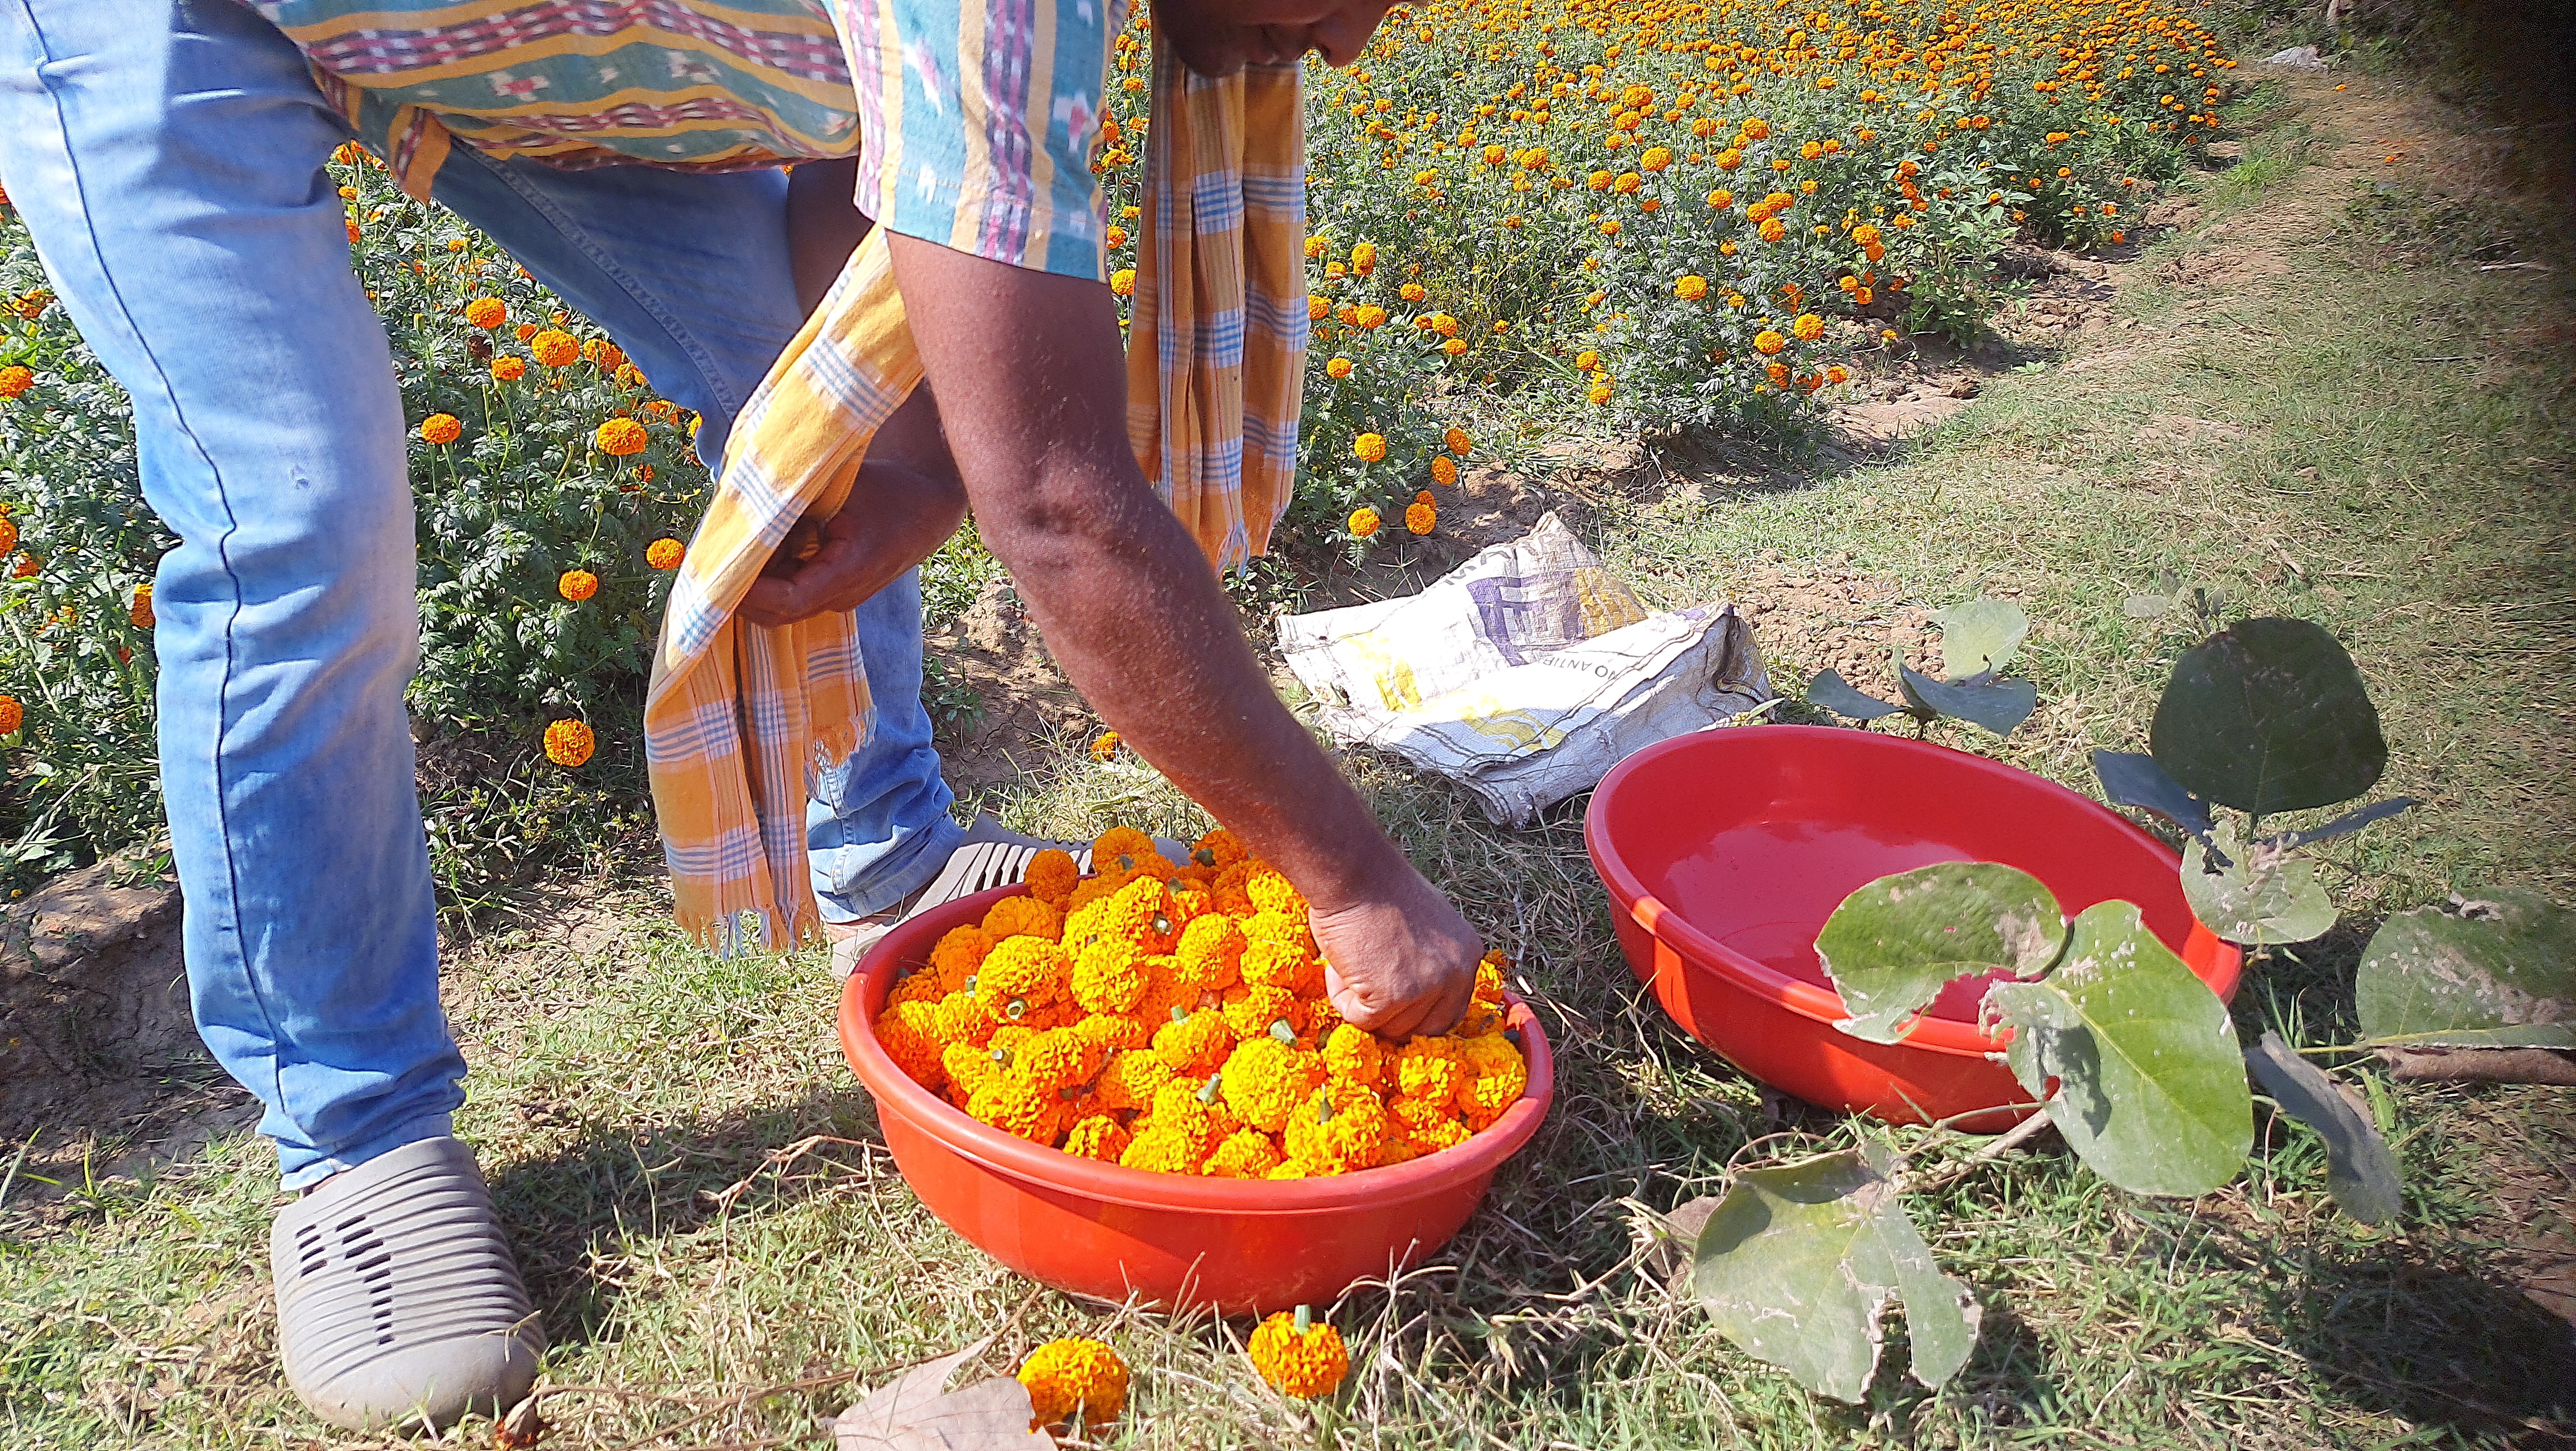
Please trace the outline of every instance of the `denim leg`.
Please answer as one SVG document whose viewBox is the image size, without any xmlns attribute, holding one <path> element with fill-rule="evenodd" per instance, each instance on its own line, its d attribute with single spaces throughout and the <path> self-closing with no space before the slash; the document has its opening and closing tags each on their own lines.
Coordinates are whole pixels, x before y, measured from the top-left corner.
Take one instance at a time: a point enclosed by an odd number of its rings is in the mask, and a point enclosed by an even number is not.
<svg viewBox="0 0 2576 1451">
<path fill-rule="evenodd" d="M 531 274 L 606 329 L 661 394 L 704 416 L 697 443 L 703 458 L 719 460 L 731 420 L 802 323 L 787 257 L 784 176 L 774 171 L 693 175 L 638 166 L 564 171 L 530 161 L 497 162 L 460 146 L 441 169 L 436 197 L 505 247 Z M 922 701 L 921 600 L 917 573 L 908 573 L 854 612 L 877 713 L 875 733 L 844 765 L 820 774 L 808 814 L 815 887 L 827 920 L 849 920 L 897 902 L 931 879 L 963 834 L 947 814 L 954 796 L 944 782 Z"/>
<path fill-rule="evenodd" d="M 434 902 L 403 694 L 418 659 L 414 526 L 401 440 L 404 424 L 385 336 L 349 264 L 341 203 L 322 163 L 345 135 L 291 44 L 246 8 L 219 0 L 0 0 L 0 172 L 82 334 L 132 396 L 146 498 L 182 542 L 159 563 L 155 594 L 162 780 L 185 907 L 184 948 L 197 1023 L 218 1062 L 261 1099 L 290 1189 L 448 1128 L 464 1068 L 438 1002 Z"/>
</svg>

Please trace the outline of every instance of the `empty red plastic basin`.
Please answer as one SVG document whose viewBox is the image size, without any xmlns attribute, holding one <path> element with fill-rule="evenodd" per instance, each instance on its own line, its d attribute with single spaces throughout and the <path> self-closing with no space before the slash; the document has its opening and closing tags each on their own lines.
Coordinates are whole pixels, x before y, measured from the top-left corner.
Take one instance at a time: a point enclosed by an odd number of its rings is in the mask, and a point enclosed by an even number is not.
<svg viewBox="0 0 2576 1451">
<path fill-rule="evenodd" d="M 1526 1005 L 1512 1001 L 1506 1022 L 1518 1030 L 1530 1073 L 1524 1096 L 1487 1129 L 1464 1144 L 1394 1167 L 1310 1180 L 1242 1181 L 1162 1174 L 1081 1158 L 1001 1132 L 968 1116 L 900 1071 L 874 1037 L 871 1025 L 903 965 L 924 963 L 939 937 L 955 926 L 980 921 L 995 901 L 1025 891 L 1016 885 L 966 898 L 903 923 L 866 955 L 844 991 L 838 1022 L 844 1054 L 877 1103 L 882 1131 L 901 1171 L 924 1203 L 959 1234 L 1016 1271 L 1063 1291 L 1166 1308 L 1211 1304 L 1231 1314 L 1329 1304 L 1355 1283 L 1416 1265 L 1449 1241 L 1481 1201 L 1497 1168 L 1531 1138 L 1552 1100 L 1552 1063 L 1546 1038 Z"/>
<path fill-rule="evenodd" d="M 2106 807 L 2037 776 L 1978 756 L 1895 736 L 1834 727 L 1760 726 L 1699 732 L 1659 743 L 1623 760 L 1600 784 L 1586 813 L 1586 842 L 1594 867 L 1610 891 L 1617 934 L 1633 970 L 1680 1025 L 1752 1076 L 1818 1106 L 1867 1111 L 1891 1122 L 1924 1122 L 2029 1100 L 2007 1069 L 1987 1056 L 2004 1043 L 1975 1024 L 1984 978 L 1950 984 L 1900 1044 L 1874 1045 L 1833 1027 L 1846 1014 L 1813 949 L 1821 924 L 1852 890 L 1883 875 L 1950 860 L 2000 861 L 2039 877 L 2070 916 L 2103 900 L 2124 899 L 2141 907 L 2145 923 L 2223 999 L 2233 999 L 2242 955 L 2194 919 L 2179 886 L 2177 853 Z M 1996 1114 L 1966 1126 L 1999 1129 L 2023 1116 Z"/>
</svg>

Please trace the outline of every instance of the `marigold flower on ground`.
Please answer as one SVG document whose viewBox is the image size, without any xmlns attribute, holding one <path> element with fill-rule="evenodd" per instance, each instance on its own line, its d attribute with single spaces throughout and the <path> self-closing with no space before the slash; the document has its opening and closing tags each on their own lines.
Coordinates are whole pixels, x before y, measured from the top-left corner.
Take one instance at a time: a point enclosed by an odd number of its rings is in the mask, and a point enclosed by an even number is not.
<svg viewBox="0 0 2576 1451">
<path fill-rule="evenodd" d="M 12 696 L 0 695 L 0 737 L 15 734 L 21 727 L 24 720 L 24 709 L 20 702 Z"/>
<path fill-rule="evenodd" d="M 1411 534 L 1425 536 L 1432 532 L 1436 524 L 1436 511 L 1433 506 L 1418 502 L 1408 506 L 1405 516 L 1406 527 Z"/>
<path fill-rule="evenodd" d="M 1286 1395 L 1306 1400 L 1330 1395 L 1339 1388 L 1350 1366 L 1347 1349 L 1337 1330 L 1329 1323 L 1313 1319 L 1310 1308 L 1301 1306 L 1297 1311 L 1276 1313 L 1264 1320 L 1253 1332 L 1246 1347 L 1255 1369 L 1269 1385 Z"/>
<path fill-rule="evenodd" d="M 595 574 L 585 570 L 576 569 L 564 572 L 558 580 L 558 593 L 566 600 L 578 602 L 589 599 L 597 593 L 600 583 Z"/>
<path fill-rule="evenodd" d="M 1359 434 L 1353 444 L 1353 455 L 1363 462 L 1372 464 L 1382 461 L 1387 455 L 1387 440 L 1375 431 Z"/>
<path fill-rule="evenodd" d="M 586 723 L 575 718 L 550 722 L 544 733 L 544 748 L 549 760 L 568 768 L 577 768 L 591 758 L 596 746 L 595 735 Z"/>
<path fill-rule="evenodd" d="M 667 571 L 677 569 L 685 558 L 686 548 L 677 538 L 665 537 L 653 541 L 647 548 L 645 558 L 649 567 L 658 571 Z"/>
<path fill-rule="evenodd" d="M 631 418 L 617 417 L 601 423 L 595 432 L 595 444 L 602 452 L 619 457 L 630 456 L 643 450 L 649 443 L 649 435 L 644 426 Z"/>
<path fill-rule="evenodd" d="M 455 416 L 444 413 L 435 413 L 424 419 L 419 428 L 419 432 L 424 441 L 433 445 L 445 445 L 455 442 L 461 435 L 461 422 Z"/>
<path fill-rule="evenodd" d="M 1093 742 L 1090 749 L 1094 758 L 1104 762 L 1112 759 L 1119 749 L 1121 738 L 1116 731 L 1103 731 Z"/>
<path fill-rule="evenodd" d="M 1381 526 L 1381 519 L 1375 508 L 1363 507 L 1351 513 L 1347 522 L 1351 534 L 1362 538 L 1371 537 Z"/>
<path fill-rule="evenodd" d="M 485 296 L 473 299 L 465 307 L 464 314 L 466 321 L 477 328 L 488 330 L 500 327 L 507 319 L 507 306 L 500 298 Z"/>
</svg>

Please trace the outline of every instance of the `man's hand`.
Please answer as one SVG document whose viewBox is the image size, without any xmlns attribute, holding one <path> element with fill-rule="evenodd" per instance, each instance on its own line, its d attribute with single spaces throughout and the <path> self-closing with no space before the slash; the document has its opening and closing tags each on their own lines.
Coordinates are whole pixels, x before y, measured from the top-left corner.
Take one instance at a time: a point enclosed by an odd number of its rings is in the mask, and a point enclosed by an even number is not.
<svg viewBox="0 0 2576 1451">
<path fill-rule="evenodd" d="M 1309 923 L 1326 962 L 1328 998 L 1349 1022 L 1391 1038 L 1441 1034 L 1456 1026 L 1471 1004 L 1482 941 L 1449 901 L 1408 865 L 1382 895 L 1331 911 L 1311 910 Z"/>
<path fill-rule="evenodd" d="M 966 495 L 950 459 L 929 388 L 923 386 L 891 417 L 873 440 L 848 499 L 838 514 L 824 521 L 799 520 L 741 602 L 737 612 L 751 623 L 772 628 L 828 612 L 852 610 L 923 560 L 956 532 L 966 513 Z"/>
</svg>

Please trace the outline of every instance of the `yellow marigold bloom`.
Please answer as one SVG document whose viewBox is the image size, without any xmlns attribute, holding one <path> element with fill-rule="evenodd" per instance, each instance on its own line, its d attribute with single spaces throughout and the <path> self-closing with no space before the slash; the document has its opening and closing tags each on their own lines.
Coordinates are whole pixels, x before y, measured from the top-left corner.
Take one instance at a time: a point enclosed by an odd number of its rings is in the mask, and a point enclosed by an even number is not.
<svg viewBox="0 0 2576 1451">
<path fill-rule="evenodd" d="M 1580 371 L 1589 373 L 1599 364 L 1599 355 L 1596 350 L 1586 349 L 1578 352 L 1574 360 L 1575 367 Z"/>
<path fill-rule="evenodd" d="M 1802 313 L 1795 318 L 1791 326 L 1791 333 L 1801 341 L 1813 341 L 1820 337 L 1824 329 L 1824 321 L 1819 315 L 1811 313 Z"/>
<path fill-rule="evenodd" d="M 1388 319 L 1388 315 L 1383 308 L 1373 304 L 1364 304 L 1357 307 L 1355 321 L 1359 327 L 1373 330 L 1385 324 Z"/>
<path fill-rule="evenodd" d="M 1372 243 L 1364 241 L 1354 245 L 1350 254 L 1350 269 L 1362 276 L 1370 275 L 1374 271 L 1377 260 L 1377 250 Z"/>
<path fill-rule="evenodd" d="M 1880 241 L 1881 237 L 1880 230 L 1873 224 L 1864 222 L 1854 227 L 1851 236 L 1853 242 L 1864 247 Z"/>
<path fill-rule="evenodd" d="M 1612 389 L 1606 384 L 1595 383 L 1586 393 L 1587 402 L 1594 406 L 1605 405 L 1612 396 Z"/>
<path fill-rule="evenodd" d="M 1639 164 L 1645 171 L 1659 172 L 1670 166 L 1674 158 L 1672 153 L 1668 148 L 1660 146 L 1646 148 L 1639 160 Z"/>
<path fill-rule="evenodd" d="M 1053 1005 L 1066 995 L 1071 964 L 1063 949 L 1053 940 L 1019 935 L 996 942 L 977 969 L 975 1000 L 996 1023 L 1022 1023 L 1032 1011 Z"/>
<path fill-rule="evenodd" d="M 0 738 L 14 734 L 22 727 L 24 719 L 24 708 L 16 698 L 0 693 Z"/>
<path fill-rule="evenodd" d="M 0 513 L 0 557 L 14 551 L 19 538 L 19 527 L 4 513 Z"/>
<path fill-rule="evenodd" d="M 1072 997 L 1084 1010 L 1096 1014 L 1120 1015 L 1134 1009 L 1145 996 L 1151 984 L 1142 954 L 1134 942 L 1108 939 L 1078 949 L 1070 978 Z M 1016 898 L 1006 900 L 1035 902 L 1033 898 Z"/>
<path fill-rule="evenodd" d="M 1033 896 L 1017 896 L 997 901 L 982 920 L 981 930 L 994 944 L 1013 936 L 1037 936 L 1053 941 L 1063 928 L 1063 917 L 1053 906 Z"/>
<path fill-rule="evenodd" d="M 1208 1177 L 1242 1179 L 1264 1179 L 1284 1161 L 1272 1137 L 1256 1129 L 1247 1127 L 1227 1136 L 1209 1157 L 1202 1168 Z"/>
<path fill-rule="evenodd" d="M 1617 194 L 1624 195 L 1633 194 L 1641 188 L 1643 177 L 1637 172 L 1626 172 L 1617 177 L 1612 186 L 1612 190 Z"/>
<path fill-rule="evenodd" d="M 1182 1130 L 1157 1124 L 1137 1134 L 1117 1160 L 1122 1166 L 1164 1173 L 1197 1174 L 1205 1162 L 1206 1154 L 1196 1138 Z"/>
<path fill-rule="evenodd" d="M 1353 455 L 1364 462 L 1373 464 L 1382 461 L 1387 455 L 1387 440 L 1376 432 L 1361 433 L 1353 442 Z"/>
<path fill-rule="evenodd" d="M 1685 300 L 1696 300 L 1706 296 L 1708 289 L 1708 284 L 1705 278 L 1695 274 L 1687 274 L 1677 280 L 1674 286 L 1675 296 Z"/>
<path fill-rule="evenodd" d="M 603 422 L 595 432 L 595 444 L 602 452 L 619 457 L 628 456 L 642 451 L 649 443 L 649 435 L 646 429 L 632 418 L 616 417 Z"/>
<path fill-rule="evenodd" d="M 993 1077 L 972 1092 L 966 1111 L 981 1122 L 1011 1134 L 1037 1142 L 1052 1144 L 1060 1122 L 1060 1102 L 1053 1088 L 1043 1087 L 1007 1070 Z"/>
<path fill-rule="evenodd" d="M 1731 171 L 1740 167 L 1743 159 L 1740 150 L 1729 147 L 1717 153 L 1713 160 L 1720 169 Z"/>
<path fill-rule="evenodd" d="M 1400 297 L 1407 302 L 1419 302 L 1427 296 L 1427 289 L 1420 283 L 1409 282 L 1400 287 Z"/>
<path fill-rule="evenodd" d="M 1417 502 L 1407 507 L 1405 515 L 1406 526 L 1409 532 L 1418 536 L 1426 536 L 1432 532 L 1436 524 L 1436 511 L 1433 506 Z"/>
<path fill-rule="evenodd" d="M 0 367 L 0 399 L 14 399 L 24 394 L 32 387 L 34 375 L 31 369 L 23 365 L 13 364 L 5 367 Z"/>
<path fill-rule="evenodd" d="M 664 537 L 654 541 L 647 547 L 645 558 L 649 567 L 658 571 L 675 570 L 685 559 L 686 547 L 676 538 Z"/>
<path fill-rule="evenodd" d="M 570 768 L 578 768 L 591 758 L 596 746 L 595 735 L 586 723 L 575 718 L 550 722 L 544 733 L 544 747 L 547 757 L 556 764 Z"/>
<path fill-rule="evenodd" d="M 1752 140 L 1761 140 L 1767 138 L 1772 132 L 1767 120 L 1757 117 L 1747 119 L 1740 128 L 1743 135 Z"/>
<path fill-rule="evenodd" d="M 1331 302 L 1321 295 L 1310 294 L 1309 303 L 1309 311 L 1310 321 L 1320 321 L 1331 315 Z"/>
<path fill-rule="evenodd" d="M 1354 1172 L 1377 1166 L 1390 1129 L 1390 1119 L 1376 1091 L 1362 1085 L 1328 1083 L 1324 1088 L 1290 1113 L 1283 1138 L 1290 1158 L 1301 1164 L 1309 1174 L 1328 1175 Z"/>
<path fill-rule="evenodd" d="M 571 335 L 558 329 L 548 329 L 537 333 L 528 340 L 532 353 L 538 362 L 550 367 L 559 368 L 569 366 L 581 358 L 581 345 Z"/>
<path fill-rule="evenodd" d="M 1097 1079 L 1097 1096 L 1102 1106 L 1114 1110 L 1142 1110 L 1150 1107 L 1156 1092 L 1176 1079 L 1173 1069 L 1154 1051 L 1129 1049 L 1112 1054 Z"/>
<path fill-rule="evenodd" d="M 1129 1130 L 1110 1114 L 1094 1114 L 1079 1120 L 1068 1130 L 1062 1149 L 1068 1154 L 1113 1163 L 1117 1162 L 1132 1140 Z"/>
<path fill-rule="evenodd" d="M 444 413 L 435 413 L 425 418 L 420 426 L 419 432 L 424 441 L 433 445 L 445 445 L 455 442 L 461 435 L 461 421 L 452 415 Z"/>
<path fill-rule="evenodd" d="M 1453 426 L 1445 430 L 1443 436 L 1443 444 L 1451 453 L 1463 457 L 1470 453 L 1472 446 L 1472 439 L 1463 429 Z"/>
<path fill-rule="evenodd" d="M 1817 142 L 1811 140 L 1802 145 L 1799 153 L 1802 158 L 1808 160 L 1817 160 L 1823 153 L 1821 145 Z"/>
<path fill-rule="evenodd" d="M 1103 731 L 1092 743 L 1090 750 L 1095 759 L 1104 762 L 1113 759 L 1122 741 L 1116 731 Z"/>
<path fill-rule="evenodd" d="M 1350 532 L 1357 537 L 1366 538 L 1377 532 L 1382 522 L 1378 512 L 1372 508 L 1362 507 L 1352 512 L 1347 521 Z"/>
<path fill-rule="evenodd" d="M 1602 235 L 1614 237 L 1622 230 L 1622 224 L 1617 218 L 1607 218 L 1598 223 L 1598 230 Z"/>
<path fill-rule="evenodd" d="M 465 319 L 472 325 L 481 329 L 489 330 L 499 328 L 507 319 L 507 306 L 500 298 L 485 296 L 474 299 L 467 304 L 464 313 Z"/>
<path fill-rule="evenodd" d="M 1784 238 L 1786 231 L 1785 225 L 1777 216 L 1764 219 L 1759 226 L 1759 234 L 1765 242 L 1778 242 Z"/>
<path fill-rule="evenodd" d="M 1336 379 L 1348 378 L 1353 373 L 1355 366 L 1352 360 L 1346 356 L 1338 355 L 1327 361 L 1325 370 L 1329 377 Z"/>
<path fill-rule="evenodd" d="M 1431 467 L 1431 472 L 1435 481 L 1444 486 L 1455 485 L 1458 476 L 1457 465 L 1450 457 L 1443 455 L 1434 457 Z"/>
<path fill-rule="evenodd" d="M 1296 1106 L 1323 1085 L 1327 1075 L 1325 1060 L 1314 1051 L 1281 1041 L 1274 1034 L 1249 1038 L 1226 1059 L 1219 1077 L 1223 1099 L 1249 1126 L 1268 1132 L 1279 1132 Z"/>
<path fill-rule="evenodd" d="M 1342 1023 L 1331 1030 L 1322 1050 L 1322 1059 L 1329 1076 L 1375 1088 L 1382 1080 L 1385 1064 L 1384 1046 L 1374 1034 L 1347 1023 Z"/>
<path fill-rule="evenodd" d="M 525 374 L 526 360 L 514 354 L 504 354 L 494 358 L 490 365 L 491 374 L 497 380 L 503 382 L 515 382 Z"/>
<path fill-rule="evenodd" d="M 577 602 L 589 599 L 597 593 L 600 582 L 595 574 L 585 570 L 575 569 L 564 572 L 558 580 L 558 593 L 566 600 Z"/>
<path fill-rule="evenodd" d="M 1135 288 L 1136 273 L 1134 268 L 1121 268 L 1111 274 L 1109 284 L 1114 294 L 1120 296 L 1131 296 Z"/>
<path fill-rule="evenodd" d="M 1706 204 L 1712 208 L 1723 210 L 1731 206 L 1734 200 L 1733 193 L 1729 190 L 1721 188 L 1710 191 L 1706 197 Z"/>
<path fill-rule="evenodd" d="M 1080 876 L 1079 868 L 1070 854 L 1056 847 L 1039 852 L 1031 861 L 1024 878 L 1033 895 L 1060 905 L 1073 889 Z"/>
<path fill-rule="evenodd" d="M 1490 167 L 1502 165 L 1507 158 L 1506 148 L 1498 144 L 1486 144 L 1481 153 L 1481 158 L 1484 164 Z"/>
<path fill-rule="evenodd" d="M 152 605 L 154 585 L 148 581 L 137 585 L 129 605 L 129 618 L 132 625 L 140 629 L 153 629 L 158 621 Z"/>
<path fill-rule="evenodd" d="M 1781 352 L 1787 346 L 1787 339 L 1775 330 L 1765 329 L 1758 333 L 1754 341 L 1756 351 L 1767 356 Z"/>
<path fill-rule="evenodd" d="M 1246 1347 L 1256 1370 L 1275 1390 L 1301 1400 L 1332 1395 L 1348 1372 L 1349 1354 L 1338 1332 L 1330 1324 L 1312 1320 L 1310 1309 L 1301 1306 L 1293 1315 L 1286 1312 L 1271 1315 L 1255 1329 Z"/>
<path fill-rule="evenodd" d="M 1321 258 L 1330 248 L 1331 244 L 1327 238 L 1321 235 L 1310 235 L 1306 241 L 1305 254 L 1310 259 Z"/>
</svg>

